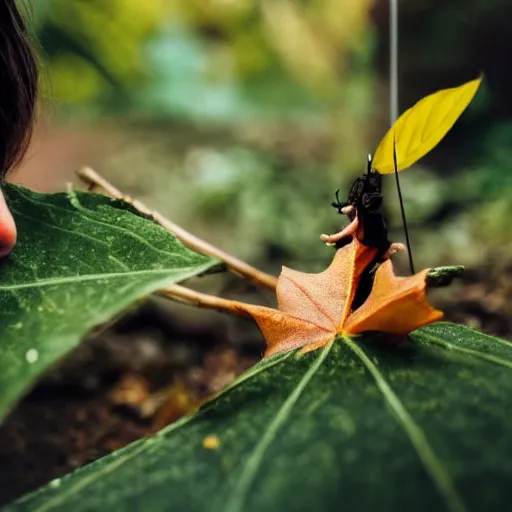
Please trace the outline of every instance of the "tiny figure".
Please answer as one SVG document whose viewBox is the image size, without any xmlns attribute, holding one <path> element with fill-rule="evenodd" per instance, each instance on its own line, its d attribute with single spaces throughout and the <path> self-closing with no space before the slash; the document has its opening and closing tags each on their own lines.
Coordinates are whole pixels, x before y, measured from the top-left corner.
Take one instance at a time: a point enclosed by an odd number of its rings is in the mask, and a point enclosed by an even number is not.
<svg viewBox="0 0 512 512">
<path fill-rule="evenodd" d="M 354 235 L 363 244 L 369 247 L 378 249 L 378 260 L 382 261 L 398 251 L 406 249 L 404 245 L 399 243 L 391 243 L 388 239 L 388 232 L 382 211 L 381 174 L 377 171 L 372 169 L 372 157 L 368 155 L 367 171 L 355 180 L 350 189 L 347 201 L 341 202 L 339 198 L 339 189 L 335 195 L 336 201 L 331 204 L 342 215 L 347 215 L 351 223 L 339 232 L 331 235 L 321 234 L 321 240 L 328 245 L 334 245 L 337 249 L 349 244 Z"/>
</svg>

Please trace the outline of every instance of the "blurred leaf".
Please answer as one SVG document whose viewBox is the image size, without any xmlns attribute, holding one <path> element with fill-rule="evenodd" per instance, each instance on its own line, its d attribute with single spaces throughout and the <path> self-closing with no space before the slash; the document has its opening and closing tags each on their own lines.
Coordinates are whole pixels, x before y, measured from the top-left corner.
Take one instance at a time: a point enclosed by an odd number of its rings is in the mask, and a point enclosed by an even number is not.
<svg viewBox="0 0 512 512">
<path fill-rule="evenodd" d="M 313 92 L 324 97 L 335 97 L 339 92 L 339 83 L 346 70 L 346 63 L 351 51 L 361 39 L 369 19 L 372 0 L 324 0 L 320 2 L 314 2 L 309 7 L 289 0 L 265 0 L 260 3 L 263 19 L 263 31 L 274 49 L 292 75 Z M 338 15 L 343 11 L 343 16 Z"/>
<path fill-rule="evenodd" d="M 277 355 L 258 363 L 194 416 L 171 425 L 152 438 L 141 440 L 69 475 L 7 507 L 7 511 L 35 511 L 144 510 L 154 512 L 177 510 L 216 512 L 306 510 L 339 511 L 341 503 L 346 510 L 405 510 L 426 511 L 501 510 L 508 499 L 512 473 L 509 411 L 512 406 L 512 344 L 454 324 L 439 323 L 412 332 L 410 339 L 398 344 L 384 344 L 377 334 L 357 339 L 341 338 L 321 350 L 300 356 L 295 352 Z"/>
<path fill-rule="evenodd" d="M 3 277 L 0 286 L 0 304 L 2 311 L 2 320 L 0 342 L 0 418 L 27 391 L 38 377 L 79 344 L 83 336 L 94 327 L 106 322 L 135 302 L 158 289 L 206 271 L 216 263 L 210 258 L 190 251 L 160 226 L 133 213 L 125 203 L 101 196 L 83 193 L 43 195 L 12 185 L 6 185 L 5 190 L 7 200 L 16 220 L 19 236 L 17 246 L 9 257 L 1 260 L 0 267 Z"/>
</svg>

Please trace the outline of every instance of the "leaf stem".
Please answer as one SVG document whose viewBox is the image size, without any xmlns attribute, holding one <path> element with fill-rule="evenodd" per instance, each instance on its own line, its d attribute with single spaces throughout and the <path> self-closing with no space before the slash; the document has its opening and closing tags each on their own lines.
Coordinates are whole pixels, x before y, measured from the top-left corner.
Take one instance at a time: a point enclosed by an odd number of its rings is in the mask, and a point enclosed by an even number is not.
<svg viewBox="0 0 512 512">
<path fill-rule="evenodd" d="M 160 295 L 175 301 L 202 308 L 215 310 L 229 313 L 244 317 L 251 318 L 243 309 L 239 307 L 239 302 L 203 293 L 178 285 L 174 285 L 158 292 L 156 292 Z"/>
<path fill-rule="evenodd" d="M 276 277 L 263 272 L 190 233 L 162 215 L 157 212 L 152 210 L 136 199 L 124 194 L 107 180 L 98 173 L 90 168 L 85 167 L 76 172 L 80 179 L 88 185 L 92 190 L 97 187 L 101 188 L 111 197 L 124 200 L 137 210 L 143 214 L 150 217 L 168 231 L 175 236 L 185 245 L 191 249 L 223 261 L 232 272 L 245 278 L 257 285 L 263 286 L 275 290 L 277 283 Z"/>
<path fill-rule="evenodd" d="M 397 190 L 401 212 L 403 227 L 405 235 L 408 255 L 409 263 L 410 265 L 411 275 L 415 274 L 413 259 L 412 255 L 412 251 L 407 224 L 404 204 L 399 180 L 398 171 L 397 157 L 396 150 L 396 141 L 394 133 L 393 146 L 393 150 L 394 172 Z"/>
</svg>

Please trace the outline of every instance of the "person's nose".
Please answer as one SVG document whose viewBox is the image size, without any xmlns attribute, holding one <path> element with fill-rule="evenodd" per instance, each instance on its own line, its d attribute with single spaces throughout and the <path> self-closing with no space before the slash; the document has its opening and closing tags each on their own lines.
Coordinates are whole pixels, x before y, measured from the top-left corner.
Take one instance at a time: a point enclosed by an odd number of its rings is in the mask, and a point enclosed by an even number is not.
<svg viewBox="0 0 512 512">
<path fill-rule="evenodd" d="M 16 243 L 17 235 L 16 226 L 12 215 L 7 205 L 2 192 L 0 190 L 0 257 L 8 255 L 14 247 Z"/>
</svg>

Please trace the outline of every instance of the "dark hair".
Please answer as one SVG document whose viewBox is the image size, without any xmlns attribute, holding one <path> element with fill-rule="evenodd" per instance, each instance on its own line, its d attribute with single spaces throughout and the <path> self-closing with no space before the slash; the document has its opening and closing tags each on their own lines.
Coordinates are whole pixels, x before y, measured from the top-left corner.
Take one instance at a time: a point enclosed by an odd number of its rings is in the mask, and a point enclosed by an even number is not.
<svg viewBox="0 0 512 512">
<path fill-rule="evenodd" d="M 30 141 L 37 98 L 38 84 L 38 72 L 35 56 L 28 38 L 26 26 L 15 0 L 0 0 L 0 179 L 4 178 L 7 172 L 20 163 Z"/>
</svg>

